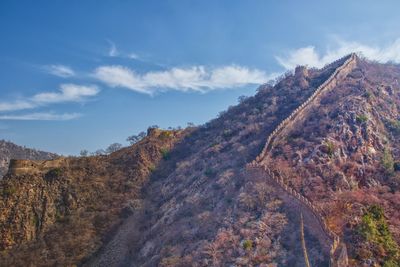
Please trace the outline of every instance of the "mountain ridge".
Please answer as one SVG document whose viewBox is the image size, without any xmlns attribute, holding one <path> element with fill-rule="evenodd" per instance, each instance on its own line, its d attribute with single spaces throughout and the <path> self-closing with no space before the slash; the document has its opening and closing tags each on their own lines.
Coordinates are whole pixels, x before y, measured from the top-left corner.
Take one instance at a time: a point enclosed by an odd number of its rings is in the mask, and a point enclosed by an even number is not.
<svg viewBox="0 0 400 267">
<path fill-rule="evenodd" d="M 35 239 L 20 242 L 0 253 L 3 262 L 21 263 L 32 259 L 32 251 L 44 251 L 40 239 L 62 248 L 55 254 L 55 249 L 47 247 L 48 255 L 40 255 L 41 266 L 77 264 L 85 266 L 279 266 L 302 266 L 308 261 L 311 266 L 388 266 L 399 263 L 400 215 L 395 208 L 400 206 L 400 168 L 396 165 L 400 160 L 400 144 L 397 137 L 400 130 L 400 87 L 397 80 L 400 76 L 400 66 L 373 63 L 352 54 L 320 69 L 296 68 L 294 73 L 283 77 L 273 86 L 267 84 L 260 87 L 256 95 L 245 99 L 205 125 L 180 132 L 157 131 L 142 143 L 117 152 L 110 157 L 92 157 L 77 159 L 61 159 L 61 176 L 58 170 L 57 160 L 51 163 L 39 162 L 43 171 L 27 170 L 24 164 L 12 167 L 6 180 L 0 187 L 4 192 L 9 182 L 25 189 L 28 181 L 33 181 L 31 186 L 56 188 L 60 193 L 64 209 L 59 223 L 55 221 L 52 235 L 47 229 Z M 81 218 L 100 215 L 115 223 L 111 231 L 101 232 L 110 225 L 103 225 L 95 240 L 103 240 L 92 246 L 89 240 L 99 225 L 92 220 L 75 221 L 75 205 L 82 210 Z M 52 238 L 64 230 L 68 233 L 71 226 L 80 226 L 80 239 L 71 239 L 66 244 Z M 78 201 L 84 195 L 76 185 L 86 186 L 89 181 L 94 182 L 96 190 L 84 201 Z M 25 203 L 15 210 L 16 218 L 23 218 L 30 212 Z M 4 233 L 13 234 L 14 230 L 5 230 L 6 220 L 0 216 L 1 236 L 4 245 Z M 53 196 L 48 195 L 46 202 L 38 195 L 39 203 L 52 210 Z M 8 196 L 6 192 L 3 211 L 10 207 L 16 196 Z M 75 253 L 65 253 L 77 242 L 92 249 L 74 248 Z M 14 193 L 29 205 L 30 201 L 18 189 Z M 108 211 L 105 200 L 112 197 L 117 199 Z M 151 160 L 144 154 L 153 150 Z M 135 166 L 144 166 L 140 172 L 136 172 Z M 134 205 L 123 206 L 133 201 Z M 376 228 L 386 231 L 371 231 Z M 120 211 L 122 218 L 116 219 Z"/>
<path fill-rule="evenodd" d="M 306 101 L 297 108 L 285 119 L 278 126 L 268 137 L 265 145 L 261 153 L 257 156 L 255 160 L 248 164 L 248 168 L 260 168 L 264 170 L 267 176 L 271 176 L 272 179 L 286 191 L 296 199 L 297 199 L 304 204 L 304 206 L 309 207 L 321 225 L 322 229 L 331 240 L 330 251 L 330 266 L 348 266 L 347 252 L 345 244 L 341 242 L 340 237 L 335 233 L 329 229 L 322 214 L 318 210 L 310 201 L 289 187 L 283 182 L 283 178 L 277 177 L 270 170 L 268 164 L 270 159 L 267 153 L 272 149 L 275 138 L 282 132 L 286 130 L 285 128 L 289 127 L 291 123 L 295 121 L 297 116 L 301 116 L 301 113 L 307 109 L 320 95 L 334 87 L 340 80 L 342 78 L 348 75 L 355 67 L 357 58 L 355 54 L 351 54 L 333 63 L 344 61 L 326 81 L 321 85 L 316 90 Z M 335 258 L 337 253 L 336 251 L 340 246 L 342 251 L 341 251 L 338 259 Z"/>
<path fill-rule="evenodd" d="M 115 265 L 113 264 L 119 265 L 115 263 L 116 262 L 112 263 L 110 262 L 105 259 L 103 259 L 103 264 L 106 265 Z M 196 188 L 198 184 L 199 185 L 201 185 L 201 182 L 197 182 L 197 185 L 195 186 Z M 105 257 L 110 257 L 110 254 L 106 254 L 107 256 Z M 116 258 L 112 256 L 111 256 L 111 258 Z M 328 66 L 325 70 L 330 67 Z M 101 264 L 97 266 L 102 266 Z M 335 65 L 335 63 L 332 64 Z M 117 242 L 116 242 L 114 243 L 119 243 Z"/>
</svg>

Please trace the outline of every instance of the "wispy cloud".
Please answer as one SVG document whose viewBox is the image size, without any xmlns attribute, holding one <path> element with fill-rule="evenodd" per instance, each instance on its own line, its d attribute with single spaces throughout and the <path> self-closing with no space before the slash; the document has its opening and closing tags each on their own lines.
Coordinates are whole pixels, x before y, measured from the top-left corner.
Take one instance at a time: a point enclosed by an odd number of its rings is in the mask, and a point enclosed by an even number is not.
<svg viewBox="0 0 400 267">
<path fill-rule="evenodd" d="M 71 68 L 67 66 L 63 65 L 48 65 L 43 67 L 45 71 L 53 75 L 58 76 L 64 78 L 75 76 L 75 71 Z"/>
<path fill-rule="evenodd" d="M 194 66 L 186 68 L 173 68 L 163 71 L 152 71 L 142 74 L 140 74 L 129 68 L 118 65 L 113 65 L 109 66 L 103 66 L 96 68 L 92 76 L 112 87 L 120 87 L 125 88 L 142 93 L 152 94 L 161 91 L 169 90 L 188 91 L 195 91 L 204 92 L 217 89 L 240 87 L 249 84 L 260 84 L 267 81 L 272 77 L 267 75 L 264 71 L 233 65 L 210 69 L 200 66 Z"/>
<path fill-rule="evenodd" d="M 135 53 L 130 53 L 128 56 L 128 58 L 135 59 L 139 59 L 139 56 Z"/>
<path fill-rule="evenodd" d="M 130 59 L 140 60 L 140 58 L 138 54 L 133 52 L 129 53 L 122 51 L 119 50 L 114 42 L 110 40 L 106 40 L 109 44 L 108 56 L 111 57 L 129 58 Z"/>
<path fill-rule="evenodd" d="M 87 100 L 88 97 L 92 97 L 98 94 L 100 90 L 96 86 L 92 85 L 63 84 L 62 83 L 58 92 L 46 92 L 37 94 L 30 97 L 15 101 L 11 102 L 0 102 L 0 112 L 10 111 L 14 111 L 37 108 L 37 107 L 44 106 L 49 104 L 65 102 L 81 102 Z"/>
<path fill-rule="evenodd" d="M 3 111 L 13 111 L 26 109 L 30 109 L 35 107 L 34 103 L 29 102 L 25 100 L 16 100 L 18 101 L 10 102 L 0 102 L 0 112 Z"/>
<path fill-rule="evenodd" d="M 108 41 L 110 45 L 108 55 L 111 57 L 115 57 L 119 55 L 118 49 L 117 48 L 114 42 L 113 42 L 109 40 Z"/>
<path fill-rule="evenodd" d="M 31 114 L 13 115 L 0 115 L 0 120 L 33 120 L 54 121 L 63 121 L 75 119 L 80 117 L 82 115 L 78 113 L 65 113 L 61 114 L 51 113 L 29 113 Z"/>
<path fill-rule="evenodd" d="M 86 86 L 87 85 L 67 84 L 61 84 L 59 92 L 49 92 L 41 93 L 34 95 L 31 99 L 32 102 L 40 104 L 43 103 L 49 103 L 70 102 L 79 102 L 84 100 L 88 97 L 94 96 L 98 94 L 99 90 L 96 86 L 92 85 Z"/>
<path fill-rule="evenodd" d="M 319 68 L 341 57 L 353 52 L 361 53 L 362 55 L 371 60 L 375 60 L 382 63 L 391 62 L 400 63 L 400 38 L 387 45 L 379 47 L 380 46 L 372 46 L 356 42 L 352 42 L 336 39 L 334 49 L 327 49 L 325 53 L 319 53 L 314 46 L 309 46 L 290 51 L 286 56 L 277 56 L 276 58 L 280 65 L 287 69 L 292 69 L 299 65 L 307 65 L 311 67 L 317 67 Z"/>
</svg>

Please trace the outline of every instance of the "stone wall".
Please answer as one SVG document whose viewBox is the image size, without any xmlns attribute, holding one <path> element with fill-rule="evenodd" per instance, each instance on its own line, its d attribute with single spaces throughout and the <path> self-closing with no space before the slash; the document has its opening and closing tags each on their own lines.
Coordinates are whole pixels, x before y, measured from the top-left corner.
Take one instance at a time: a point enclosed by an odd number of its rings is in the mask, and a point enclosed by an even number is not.
<svg viewBox="0 0 400 267">
<path fill-rule="evenodd" d="M 346 77 L 353 69 L 356 65 L 357 58 L 355 54 L 352 54 L 335 62 L 330 65 L 338 64 L 337 63 L 346 59 L 343 64 L 341 64 L 325 82 L 319 86 L 313 94 L 302 104 L 297 108 L 285 119 L 280 123 L 268 137 L 265 145 L 261 153 L 252 162 L 247 165 L 248 169 L 258 169 L 264 171 L 266 178 L 271 180 L 280 188 L 299 202 L 303 208 L 304 213 L 308 210 L 316 220 L 320 226 L 323 234 L 317 234 L 321 244 L 325 243 L 324 239 L 329 241 L 330 266 L 344 267 L 348 265 L 346 245 L 342 243 L 338 235 L 329 229 L 321 211 L 306 198 L 284 183 L 283 178 L 278 174 L 273 173 L 268 166 L 269 160 L 270 160 L 269 153 L 274 146 L 274 141 L 280 136 L 284 136 L 286 132 L 290 131 L 294 125 L 295 121 L 305 116 L 313 104 L 317 102 L 323 93 L 334 88 L 340 80 Z"/>
<path fill-rule="evenodd" d="M 67 163 L 66 158 L 61 157 L 53 160 L 36 160 L 38 161 L 30 160 L 18 160 L 12 159 L 10 162 L 9 169 L 8 173 L 13 176 L 17 176 L 26 174 L 37 173 L 43 173 L 47 172 L 52 169 L 57 168 L 59 168 L 63 166 Z"/>
<path fill-rule="evenodd" d="M 274 140 L 278 137 L 283 130 L 292 125 L 296 118 L 303 116 L 304 114 L 314 101 L 319 98 L 321 94 L 335 87 L 338 81 L 346 77 L 349 72 L 353 69 L 356 63 L 356 58 L 355 54 L 351 54 L 347 60 L 339 67 L 335 70 L 333 74 L 322 84 L 318 87 L 314 93 L 302 104 L 297 108 L 285 119 L 281 122 L 267 138 L 267 140 L 261 153 L 256 157 L 255 162 L 260 162 L 264 160 L 268 160 L 268 153 L 273 147 Z M 344 59 L 340 59 L 331 64 L 332 65 L 337 64 L 338 61 L 342 61 Z"/>
</svg>

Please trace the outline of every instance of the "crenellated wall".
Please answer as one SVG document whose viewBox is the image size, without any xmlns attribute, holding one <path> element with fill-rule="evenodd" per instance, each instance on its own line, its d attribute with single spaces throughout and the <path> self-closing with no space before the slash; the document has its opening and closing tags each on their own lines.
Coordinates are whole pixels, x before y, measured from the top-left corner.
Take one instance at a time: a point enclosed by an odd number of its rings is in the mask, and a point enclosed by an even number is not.
<svg viewBox="0 0 400 267">
<path fill-rule="evenodd" d="M 63 167 L 65 163 L 66 165 L 66 158 L 61 157 L 53 160 L 43 160 L 39 161 L 29 160 L 18 160 L 12 159 L 10 162 L 8 173 L 14 176 L 25 175 L 23 174 L 34 173 L 43 173 L 55 168 Z"/>
<path fill-rule="evenodd" d="M 261 169 L 265 175 L 266 180 L 271 180 L 285 192 L 300 203 L 303 208 L 308 210 L 318 222 L 318 224 L 327 238 L 320 235 L 317 236 L 321 244 L 324 244 L 326 239 L 329 241 L 328 249 L 331 256 L 331 266 L 338 266 L 340 265 L 335 264 L 336 260 L 335 259 L 337 253 L 337 249 L 340 243 L 340 239 L 338 235 L 330 230 L 323 215 L 321 210 L 301 194 L 296 191 L 286 184 L 281 176 L 276 174 L 270 170 L 267 166 L 263 166 L 257 163 L 250 163 L 247 167 L 249 171 L 253 169 L 257 170 Z M 341 264 L 340 267 L 346 266 Z"/>
<path fill-rule="evenodd" d="M 338 67 L 335 70 L 329 78 L 315 90 L 315 92 L 302 104 L 297 108 L 285 119 L 280 123 L 268 137 L 265 145 L 261 153 L 252 162 L 247 165 L 248 169 L 260 169 L 264 171 L 266 177 L 271 180 L 285 192 L 297 200 L 304 207 L 310 211 L 317 220 L 327 238 L 328 238 L 330 243 L 329 247 L 330 261 L 330 266 L 341 267 L 347 266 L 347 252 L 345 244 L 341 242 L 340 238 L 337 234 L 330 230 L 321 211 L 306 198 L 283 182 L 283 178 L 279 175 L 271 171 L 268 165 L 270 158 L 269 152 L 271 151 L 274 146 L 274 141 L 292 129 L 296 120 L 303 117 L 310 109 L 313 104 L 317 102 L 323 93 L 334 88 L 340 80 L 344 78 L 353 70 L 357 63 L 357 56 L 353 53 Z M 345 59 L 346 57 L 333 62 L 331 66 Z"/>
<path fill-rule="evenodd" d="M 334 72 L 324 83 L 320 85 L 310 97 L 302 104 L 297 108 L 285 119 L 281 122 L 267 138 L 267 140 L 262 151 L 256 158 L 253 162 L 260 162 L 269 159 L 268 150 L 270 151 L 273 147 L 273 144 L 275 140 L 280 134 L 282 131 L 292 125 L 296 118 L 303 116 L 307 109 L 309 109 L 312 103 L 320 97 L 322 93 L 328 91 L 336 86 L 338 80 L 342 79 L 355 67 L 356 63 L 356 54 L 351 54 L 347 60 L 343 64 L 337 68 Z M 340 59 L 330 65 L 338 64 L 336 63 L 344 59 Z"/>
</svg>

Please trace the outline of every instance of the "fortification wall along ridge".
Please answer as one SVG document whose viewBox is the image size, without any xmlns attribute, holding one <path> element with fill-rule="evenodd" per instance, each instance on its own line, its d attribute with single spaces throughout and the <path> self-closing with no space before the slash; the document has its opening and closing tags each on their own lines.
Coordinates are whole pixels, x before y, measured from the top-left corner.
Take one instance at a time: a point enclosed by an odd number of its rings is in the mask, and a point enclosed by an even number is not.
<svg viewBox="0 0 400 267">
<path fill-rule="evenodd" d="M 324 83 L 320 85 L 310 97 L 302 104 L 297 108 L 275 128 L 273 132 L 269 135 L 261 153 L 256 157 L 255 162 L 260 162 L 263 160 L 268 160 L 268 154 L 267 152 L 273 148 L 273 143 L 276 138 L 283 129 L 287 129 L 288 126 L 294 122 L 296 118 L 303 115 L 310 106 L 315 100 L 321 96 L 321 94 L 335 87 L 338 81 L 347 76 L 347 75 L 354 67 L 356 63 L 356 55 L 354 54 L 349 55 L 351 56 L 347 56 L 334 62 L 329 65 L 334 65 L 348 57 L 348 58 L 342 65 L 337 68 L 334 72 Z"/>
<path fill-rule="evenodd" d="M 35 173 L 39 173 L 41 174 L 46 173 L 50 170 L 58 168 L 65 168 L 71 170 L 75 170 L 84 169 L 88 167 L 89 162 L 96 162 L 98 159 L 98 157 L 59 157 L 52 160 L 26 160 L 14 159 L 10 160 L 8 172 L 11 176 L 16 176 Z"/>
<path fill-rule="evenodd" d="M 304 208 L 309 210 L 314 216 L 318 222 L 324 233 L 328 238 L 330 243 L 329 248 L 329 252 L 332 258 L 333 258 L 340 243 L 341 242 L 339 237 L 337 234 L 330 230 L 322 213 L 321 209 L 316 206 L 310 201 L 308 199 L 286 184 L 285 184 L 283 179 L 281 175 L 277 175 L 271 171 L 268 167 L 257 164 L 255 165 L 252 164 L 248 166 L 248 169 L 261 169 L 265 174 L 265 178 L 272 180 L 274 184 L 280 187 L 280 188 L 294 199 L 300 202 L 300 206 Z M 320 243 L 323 243 L 322 238 L 319 236 Z M 330 266 L 338 266 L 333 264 Z"/>
<path fill-rule="evenodd" d="M 10 161 L 9 170 L 9 174 L 16 176 L 22 175 L 30 173 L 43 173 L 55 168 L 59 168 L 63 166 L 67 163 L 66 158 L 61 157 L 53 160 L 19 160 L 13 159 Z"/>
<path fill-rule="evenodd" d="M 316 99 L 317 100 L 321 95 L 321 94 L 334 88 L 340 80 L 347 76 L 353 69 L 356 65 L 357 58 L 355 54 L 351 54 L 343 64 L 339 66 L 327 80 L 317 88 L 315 92 L 302 104 L 297 108 L 285 119 L 280 123 L 268 137 L 265 145 L 261 153 L 252 162 L 247 165 L 249 169 L 260 169 L 264 171 L 267 178 L 271 180 L 288 194 L 301 203 L 304 208 L 309 209 L 317 220 L 324 233 L 329 239 L 331 244 L 329 249 L 330 259 L 330 266 L 344 267 L 347 266 L 347 253 L 346 247 L 337 234 L 330 230 L 320 209 L 311 203 L 308 199 L 285 184 L 283 178 L 278 174 L 273 173 L 269 168 L 268 165 L 270 157 L 269 157 L 268 153 L 273 147 L 274 141 L 281 135 L 290 130 L 290 127 L 294 125 L 295 120 L 304 116 L 304 115 Z M 343 61 L 346 57 L 345 57 L 334 62 Z"/>
</svg>

